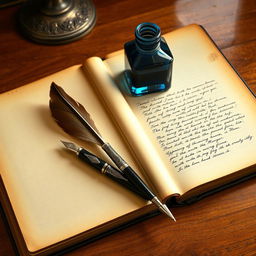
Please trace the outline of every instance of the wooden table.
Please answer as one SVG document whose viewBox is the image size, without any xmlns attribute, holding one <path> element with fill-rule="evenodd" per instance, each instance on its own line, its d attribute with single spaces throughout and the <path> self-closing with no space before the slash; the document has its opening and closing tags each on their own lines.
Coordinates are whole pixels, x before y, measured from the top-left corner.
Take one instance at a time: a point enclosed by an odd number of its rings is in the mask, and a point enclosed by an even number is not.
<svg viewBox="0 0 256 256">
<path fill-rule="evenodd" d="M 182 26 L 192 23 L 197 23 L 203 25 L 227 57 L 256 94 L 256 0 L 182 0 L 178 1 L 162 0 L 158 1 L 150 0 L 94 0 L 97 10 L 98 19 L 95 27 L 92 32 L 78 41 L 69 44 L 58 46 L 48 46 L 32 43 L 23 38 L 16 29 L 15 20 L 16 13 L 20 6 L 11 7 L 0 10 L 0 93 L 18 87 L 75 64 L 82 63 L 85 58 L 96 55 L 102 57 L 111 52 L 122 48 L 124 42 L 132 39 L 135 26 L 142 22 L 149 21 L 157 23 L 165 33 Z M 253 179 L 207 198 L 188 207 L 172 209 L 178 221 L 174 223 L 162 215 L 149 219 L 90 244 L 70 252 L 66 255 L 72 256 L 89 255 L 134 255 L 205 255 L 209 256 L 228 255 L 256 255 L 256 183 Z M 7 225 L 1 216 L 0 221 L 0 256 L 14 256 L 15 252 Z"/>
</svg>

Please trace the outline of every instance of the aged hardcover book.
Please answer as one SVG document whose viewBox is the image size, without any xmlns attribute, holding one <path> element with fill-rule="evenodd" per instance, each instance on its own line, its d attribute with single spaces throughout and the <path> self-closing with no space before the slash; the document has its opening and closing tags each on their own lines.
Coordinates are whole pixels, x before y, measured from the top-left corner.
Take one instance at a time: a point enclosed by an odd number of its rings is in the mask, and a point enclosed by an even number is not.
<svg viewBox="0 0 256 256">
<path fill-rule="evenodd" d="M 59 139 L 75 141 L 60 129 L 51 116 L 49 108 L 49 91 L 51 83 L 54 82 L 64 88 L 67 93 L 86 107 L 102 135 L 139 174 L 162 200 L 182 203 L 244 177 L 255 174 L 256 166 L 256 99 L 245 83 L 228 62 L 201 26 L 191 25 L 169 33 L 164 36 L 172 51 L 174 58 L 172 85 L 168 91 L 140 97 L 131 97 L 123 91 L 124 53 L 120 51 L 109 55 L 104 61 L 96 57 L 89 58 L 83 65 L 74 66 L 33 83 L 0 95 L 0 141 L 1 201 L 18 248 L 21 255 L 45 255 L 59 251 L 103 233 L 155 210 L 154 206 L 99 174 L 65 150 L 61 144 Z M 111 163 L 102 150 L 92 145 L 74 141 Z"/>
</svg>

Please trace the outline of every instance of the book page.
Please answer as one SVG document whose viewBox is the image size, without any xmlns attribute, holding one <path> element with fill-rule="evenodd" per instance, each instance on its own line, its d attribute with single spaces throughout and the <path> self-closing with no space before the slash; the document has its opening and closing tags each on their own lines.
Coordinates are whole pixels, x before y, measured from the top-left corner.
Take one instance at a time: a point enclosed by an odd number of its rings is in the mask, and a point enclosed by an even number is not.
<svg viewBox="0 0 256 256">
<path fill-rule="evenodd" d="M 0 173 L 20 228 L 29 251 L 33 252 L 85 232 L 90 232 L 95 228 L 103 228 L 106 222 L 111 229 L 111 222 L 122 216 L 132 213 L 145 206 L 147 202 L 126 189 L 115 183 L 77 158 L 76 154 L 66 150 L 59 140 L 73 141 L 109 162 L 109 157 L 98 147 L 77 141 L 65 134 L 52 118 L 49 108 L 49 94 L 50 86 L 53 81 L 60 86 L 75 99 L 83 104 L 93 119 L 101 134 L 130 164 L 139 173 L 139 168 L 124 145 L 122 137 L 118 133 L 115 127 L 94 91 L 85 76 L 81 66 L 75 66 L 28 85 L 0 95 L 0 117 L 1 121 L 0 130 Z"/>
<path fill-rule="evenodd" d="M 125 94 L 125 98 L 140 124 L 161 156 L 163 162 L 168 168 L 171 178 L 175 180 L 178 187 L 182 194 L 195 187 L 235 172 L 255 164 L 256 154 L 255 148 L 256 144 L 256 103 L 255 98 L 250 92 L 213 43 L 202 28 L 196 25 L 192 25 L 170 33 L 165 36 L 174 57 L 172 84 L 171 89 L 166 92 L 152 94 L 140 97 L 132 97 Z M 109 67 L 113 75 L 117 79 L 121 78 L 124 67 L 124 57 L 122 51 L 109 56 L 105 62 Z M 165 186 L 166 182 L 159 185 Z"/>
</svg>

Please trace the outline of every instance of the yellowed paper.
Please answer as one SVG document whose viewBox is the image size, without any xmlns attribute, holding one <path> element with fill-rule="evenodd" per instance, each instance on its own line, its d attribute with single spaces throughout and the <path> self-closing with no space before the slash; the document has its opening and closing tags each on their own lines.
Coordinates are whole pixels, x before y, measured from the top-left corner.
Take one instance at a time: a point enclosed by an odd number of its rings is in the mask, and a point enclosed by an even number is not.
<svg viewBox="0 0 256 256">
<path fill-rule="evenodd" d="M 94 90 L 90 87 L 80 66 L 75 66 L 19 89 L 0 95 L 0 117 L 1 121 L 0 132 L 0 150 L 1 154 L 0 163 L 1 176 L 3 180 L 24 238 L 30 251 L 35 251 L 94 228 L 144 206 L 146 202 L 127 190 L 102 175 L 78 159 L 75 154 L 66 151 L 59 140 L 73 140 L 60 129 L 52 118 L 48 106 L 50 85 L 52 81 L 63 87 L 71 96 L 82 103 L 91 115 L 101 133 L 127 160 L 135 169 L 139 169 L 129 154 L 129 153 L 104 109 Z M 104 153 L 95 147 L 88 144 L 83 144 L 84 147 L 94 152 L 102 158 L 108 159 Z"/>
</svg>

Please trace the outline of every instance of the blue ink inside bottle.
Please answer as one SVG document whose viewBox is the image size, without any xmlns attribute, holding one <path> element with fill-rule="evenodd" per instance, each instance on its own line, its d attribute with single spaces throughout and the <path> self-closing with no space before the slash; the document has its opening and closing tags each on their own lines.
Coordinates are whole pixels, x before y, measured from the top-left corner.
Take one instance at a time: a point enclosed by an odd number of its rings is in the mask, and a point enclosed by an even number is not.
<svg viewBox="0 0 256 256">
<path fill-rule="evenodd" d="M 165 91 L 169 89 L 171 85 L 172 72 L 173 60 L 173 56 L 165 40 L 161 35 L 161 31 L 158 25 L 151 23 L 142 23 L 136 27 L 135 34 L 135 40 L 125 43 L 124 47 L 125 51 L 125 68 L 124 77 L 130 93 L 134 96 L 140 96 L 155 92 Z"/>
</svg>

